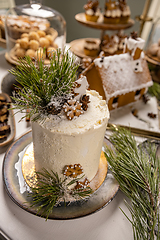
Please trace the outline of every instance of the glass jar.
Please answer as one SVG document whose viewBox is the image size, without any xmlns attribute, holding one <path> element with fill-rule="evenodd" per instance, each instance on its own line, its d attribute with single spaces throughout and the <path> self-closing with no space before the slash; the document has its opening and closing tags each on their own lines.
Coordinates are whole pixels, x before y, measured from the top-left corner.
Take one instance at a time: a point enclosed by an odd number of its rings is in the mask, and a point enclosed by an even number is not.
<svg viewBox="0 0 160 240">
<path fill-rule="evenodd" d="M 43 56 L 46 61 L 49 57 L 49 53 L 56 48 L 64 48 L 66 41 L 66 23 L 63 17 L 60 13 L 55 10 L 48 7 L 42 5 L 41 0 L 38 1 L 30 0 L 30 4 L 20 5 L 10 9 L 8 11 L 5 18 L 5 28 L 7 48 L 7 52 L 6 57 L 8 61 L 12 63 L 16 63 L 17 59 L 22 58 L 26 55 L 29 55 L 33 60 L 43 54 Z"/>
</svg>

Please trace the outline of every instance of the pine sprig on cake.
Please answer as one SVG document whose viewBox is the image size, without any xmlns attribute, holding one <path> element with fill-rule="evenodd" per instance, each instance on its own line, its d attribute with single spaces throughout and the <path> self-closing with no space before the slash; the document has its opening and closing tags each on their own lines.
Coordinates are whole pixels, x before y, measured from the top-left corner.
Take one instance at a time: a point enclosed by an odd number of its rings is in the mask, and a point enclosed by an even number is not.
<svg viewBox="0 0 160 240">
<path fill-rule="evenodd" d="M 16 80 L 23 88 L 16 88 L 20 91 L 13 97 L 15 104 L 15 108 L 22 112 L 27 109 L 31 109 L 29 115 L 37 114 L 38 119 L 43 114 L 49 115 L 50 114 L 58 114 L 61 110 L 63 105 L 66 100 L 71 98 L 73 89 L 77 75 L 78 64 L 77 66 L 74 56 L 70 56 L 69 51 L 62 51 L 61 49 L 57 49 L 52 55 L 49 66 L 44 65 L 43 59 L 37 60 L 35 65 L 29 56 L 27 56 L 23 59 L 19 60 L 19 65 L 15 68 L 10 71 L 16 78 Z"/>
<path fill-rule="evenodd" d="M 31 207 L 36 207 L 37 209 L 37 214 L 41 213 L 40 214 L 41 216 L 45 216 L 47 221 L 50 214 L 53 210 L 54 206 L 56 206 L 62 202 L 69 202 L 75 200 L 76 200 L 87 197 L 92 193 L 92 189 L 88 186 L 84 186 L 80 188 L 75 188 L 74 185 L 85 176 L 78 177 L 68 180 L 68 178 L 64 178 L 63 180 L 59 178 L 58 174 L 53 172 L 54 171 L 49 172 L 45 169 L 44 168 L 42 172 L 37 172 L 37 184 L 35 187 L 31 187 L 32 192 L 29 193 L 28 196 L 31 200 L 30 201 Z M 74 187 L 71 189 L 72 185 Z"/>
<path fill-rule="evenodd" d="M 159 202 L 160 173 L 160 161 L 156 154 L 156 148 L 151 146 L 150 144 L 145 147 L 146 148 L 138 147 L 136 141 L 128 130 L 121 128 L 117 129 L 119 130 L 113 129 L 114 132 L 110 139 L 114 145 L 115 151 L 109 150 L 111 149 L 106 149 L 106 156 L 109 163 L 112 171 L 117 181 L 119 182 L 120 188 L 128 198 L 130 200 L 125 202 L 131 214 L 132 219 L 130 219 L 126 216 L 131 223 L 132 224 L 134 240 L 138 240 L 143 239 L 143 240 L 160 239 L 160 225 Z"/>
</svg>

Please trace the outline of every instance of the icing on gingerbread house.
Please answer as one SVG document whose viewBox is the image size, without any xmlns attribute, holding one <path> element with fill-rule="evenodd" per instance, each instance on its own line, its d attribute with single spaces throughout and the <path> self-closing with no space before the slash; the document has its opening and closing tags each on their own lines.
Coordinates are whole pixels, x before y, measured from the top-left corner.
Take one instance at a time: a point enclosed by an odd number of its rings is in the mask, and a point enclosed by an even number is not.
<svg viewBox="0 0 160 240">
<path fill-rule="evenodd" d="M 140 38 L 133 36 L 125 39 L 125 53 L 117 55 L 110 56 L 99 58 L 95 58 L 94 62 L 81 74 L 86 75 L 90 88 L 98 91 L 108 103 L 109 111 L 114 109 L 134 102 L 140 99 L 151 85 L 153 84 L 148 67 L 146 60 L 145 60 L 143 51 L 144 41 Z"/>
</svg>

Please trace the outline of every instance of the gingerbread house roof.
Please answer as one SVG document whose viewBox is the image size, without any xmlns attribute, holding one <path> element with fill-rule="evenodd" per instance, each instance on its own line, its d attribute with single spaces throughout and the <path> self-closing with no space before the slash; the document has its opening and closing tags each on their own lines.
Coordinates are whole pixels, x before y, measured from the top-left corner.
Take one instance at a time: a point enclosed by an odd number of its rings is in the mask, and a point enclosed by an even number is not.
<svg viewBox="0 0 160 240">
<path fill-rule="evenodd" d="M 139 90 L 143 88 L 147 88 L 153 84 L 152 81 L 149 71 L 147 63 L 143 56 L 139 59 L 135 61 L 133 61 L 132 57 L 127 53 L 123 54 L 111 56 L 110 56 L 102 58 L 98 58 L 94 60 L 94 65 L 100 76 L 105 94 L 106 95 L 106 99 L 110 99 L 112 97 L 116 97 L 123 94 L 133 91 L 135 91 Z"/>
</svg>

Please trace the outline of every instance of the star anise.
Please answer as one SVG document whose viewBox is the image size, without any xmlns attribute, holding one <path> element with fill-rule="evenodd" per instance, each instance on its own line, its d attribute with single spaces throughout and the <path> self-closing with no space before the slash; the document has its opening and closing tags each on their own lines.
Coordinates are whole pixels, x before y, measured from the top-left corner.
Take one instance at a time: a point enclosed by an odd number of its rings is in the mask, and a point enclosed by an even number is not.
<svg viewBox="0 0 160 240">
<path fill-rule="evenodd" d="M 82 107 L 84 111 L 86 111 L 88 107 L 88 103 L 91 102 L 89 100 L 89 96 L 85 94 L 85 95 L 82 96 L 80 102 L 82 103 Z"/>
</svg>

